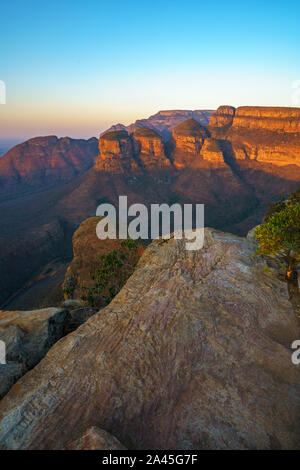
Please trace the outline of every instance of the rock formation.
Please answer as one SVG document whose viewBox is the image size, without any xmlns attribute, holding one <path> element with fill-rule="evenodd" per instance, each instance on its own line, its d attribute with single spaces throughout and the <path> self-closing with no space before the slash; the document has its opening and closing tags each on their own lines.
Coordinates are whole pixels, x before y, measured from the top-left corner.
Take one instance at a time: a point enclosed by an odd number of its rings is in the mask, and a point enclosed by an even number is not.
<svg viewBox="0 0 300 470">
<path fill-rule="evenodd" d="M 164 145 L 161 136 L 157 132 L 152 129 L 144 128 L 138 128 L 134 131 L 133 136 L 134 146 L 135 150 L 135 154 L 137 157 L 147 169 L 155 169 L 169 167 L 171 166 L 170 160 L 166 157 L 164 149 Z"/>
<path fill-rule="evenodd" d="M 190 118 L 174 128 L 172 134 L 174 144 L 174 148 L 172 152 L 172 157 L 174 164 L 177 168 L 183 168 L 189 166 L 193 166 L 197 165 L 200 153 L 204 140 L 208 135 L 206 129 L 194 119 Z"/>
<path fill-rule="evenodd" d="M 299 328 L 288 298 L 286 285 L 271 272 L 265 272 L 263 261 L 250 258 L 254 246 L 245 239 L 206 228 L 204 249 L 197 251 L 186 251 L 184 240 L 158 240 L 152 243 L 144 253 L 135 272 L 111 303 L 74 332 L 57 343 L 40 363 L 14 386 L 0 404 L 0 448 L 5 449 L 62 449 L 80 438 L 90 427 L 95 426 L 112 434 L 129 449 L 300 449 L 300 371 L 291 361 L 290 343 L 299 336 Z"/>
<path fill-rule="evenodd" d="M 300 108 L 245 107 L 241 107 L 234 110 L 234 108 L 221 106 L 217 111 L 210 119 L 209 129 L 214 137 L 221 139 L 224 143 L 229 158 L 232 157 L 236 160 L 244 160 L 248 161 L 253 160 L 259 162 L 278 166 L 295 165 L 300 166 Z"/>
<path fill-rule="evenodd" d="M 228 106 L 224 105 L 219 107 L 215 113 L 210 117 L 209 124 L 211 127 L 215 127 L 219 128 L 228 126 L 232 125 L 233 120 L 235 113 L 235 108 L 231 106 Z"/>
<path fill-rule="evenodd" d="M 148 170 L 153 170 L 171 166 L 170 162 L 165 155 L 162 139 L 154 130 L 146 128 L 139 128 L 131 136 L 125 130 L 113 131 L 100 136 L 99 143 L 99 156 L 96 161 L 95 168 L 99 171 L 104 171 L 117 174 L 139 173 L 144 167 Z"/>
<path fill-rule="evenodd" d="M 64 334 L 64 324 L 66 319 L 67 313 L 66 309 L 49 308 L 40 310 L 26 312 L 16 311 L 0 311 L 0 340 L 4 341 L 6 345 L 6 365 L 0 365 L 0 399 L 4 396 L 19 377 L 39 362 L 54 343 L 58 341 Z"/>
<path fill-rule="evenodd" d="M 109 132 L 100 137 L 99 142 L 99 156 L 96 161 L 95 168 L 100 171 L 107 171 L 113 173 L 126 173 L 138 170 L 138 165 L 134 158 L 134 149 L 132 140 L 127 131 L 119 130 L 121 131 L 115 131 Z"/>
<path fill-rule="evenodd" d="M 0 160 L 0 193 L 1 197 L 7 197 L 9 193 L 20 191 L 27 191 L 63 182 L 69 181 L 88 170 L 94 163 L 97 153 L 97 140 L 94 138 L 88 140 L 78 139 L 72 139 L 65 137 L 60 139 L 55 136 L 48 136 L 44 137 L 37 137 L 17 145 L 8 151 Z"/>
<path fill-rule="evenodd" d="M 77 301 L 75 305 L 64 306 L 61 308 L 48 308 L 31 311 L 0 311 L 0 340 L 4 341 L 6 345 L 6 365 L 0 365 L 0 399 L 5 395 L 16 381 L 39 362 L 53 345 L 64 336 L 75 330 L 97 312 L 90 307 L 81 305 Z"/>
<path fill-rule="evenodd" d="M 194 119 L 204 126 L 208 125 L 210 116 L 215 112 L 211 110 L 197 110 L 193 111 L 189 110 L 162 110 L 146 119 L 141 119 L 130 125 L 126 126 L 119 124 L 112 126 L 102 134 L 112 131 L 119 130 L 126 130 L 130 133 L 132 133 L 139 128 L 151 128 L 161 135 L 164 141 L 166 141 L 172 136 L 172 129 L 184 121 L 190 118 Z"/>
</svg>

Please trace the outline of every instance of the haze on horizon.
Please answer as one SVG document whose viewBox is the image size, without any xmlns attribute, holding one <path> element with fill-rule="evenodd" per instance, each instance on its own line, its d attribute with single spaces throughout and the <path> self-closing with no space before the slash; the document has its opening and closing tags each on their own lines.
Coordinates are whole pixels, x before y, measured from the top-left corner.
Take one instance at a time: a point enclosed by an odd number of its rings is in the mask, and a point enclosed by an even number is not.
<svg viewBox="0 0 300 470">
<path fill-rule="evenodd" d="M 295 91 L 292 87 L 300 78 L 300 42 L 299 25 L 300 3 L 295 1 L 225 2 L 217 1 L 210 4 L 193 0 L 140 2 L 136 0 L 108 2 L 91 0 L 41 2 L 16 0 L 1 6 L 2 21 L 0 35 L 2 45 L 0 79 L 7 84 L 7 105 L 0 105 L 0 139 L 27 138 L 39 135 L 54 135 L 86 138 L 97 135 L 111 125 L 119 122 L 127 124 L 165 109 L 215 109 L 222 104 L 234 105 L 300 106 L 300 96 L 295 102 Z"/>
</svg>

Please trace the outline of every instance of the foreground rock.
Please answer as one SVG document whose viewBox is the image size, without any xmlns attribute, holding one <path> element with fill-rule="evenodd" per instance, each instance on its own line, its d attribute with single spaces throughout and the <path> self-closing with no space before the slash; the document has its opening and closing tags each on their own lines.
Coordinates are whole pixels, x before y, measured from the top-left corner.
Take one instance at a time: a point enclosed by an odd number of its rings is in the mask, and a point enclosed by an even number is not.
<svg viewBox="0 0 300 470">
<path fill-rule="evenodd" d="M 42 359 L 53 344 L 63 336 L 67 314 L 65 309 L 50 308 L 26 312 L 16 311 L 0 311 L 0 340 L 4 341 L 6 345 L 6 358 L 7 364 L 0 366 L 0 399 L 4 396 L 15 382 L 29 369 L 36 365 Z"/>
<path fill-rule="evenodd" d="M 184 240 L 155 241 L 144 253 L 135 272 L 112 302 L 77 330 L 56 344 L 42 361 L 16 384 L 0 404 L 0 447 L 4 449 L 60 449 L 77 439 L 92 425 L 108 431 L 128 448 L 143 449 L 300 449 L 300 368 L 292 364 L 290 345 L 300 334 L 287 294 L 286 285 L 269 272 L 264 272 L 262 262 L 251 258 L 251 244 L 245 239 L 207 229 L 204 249 L 194 252 L 185 250 Z"/>
<path fill-rule="evenodd" d="M 105 431 L 94 426 L 92 426 L 78 439 L 67 446 L 65 450 L 125 450 L 126 448 L 113 436 Z"/>
</svg>

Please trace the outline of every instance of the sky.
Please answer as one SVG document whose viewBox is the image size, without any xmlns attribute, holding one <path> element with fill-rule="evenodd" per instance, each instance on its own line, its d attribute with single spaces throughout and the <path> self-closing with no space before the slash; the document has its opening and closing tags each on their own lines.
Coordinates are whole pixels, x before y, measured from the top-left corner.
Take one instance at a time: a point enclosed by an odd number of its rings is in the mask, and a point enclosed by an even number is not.
<svg viewBox="0 0 300 470">
<path fill-rule="evenodd" d="M 223 104 L 233 105 L 300 106 L 300 1 L 240 1 L 146 0 L 103 1 L 99 0 L 63 0 L 57 1 L 15 0 L 1 3 L 0 54 L 0 80 L 6 84 L 6 104 L 0 104 L 0 139 L 24 139 L 39 135 L 54 135 L 87 138 L 97 135 L 111 125 L 119 122 L 127 124 L 163 109 L 214 109 Z"/>
</svg>

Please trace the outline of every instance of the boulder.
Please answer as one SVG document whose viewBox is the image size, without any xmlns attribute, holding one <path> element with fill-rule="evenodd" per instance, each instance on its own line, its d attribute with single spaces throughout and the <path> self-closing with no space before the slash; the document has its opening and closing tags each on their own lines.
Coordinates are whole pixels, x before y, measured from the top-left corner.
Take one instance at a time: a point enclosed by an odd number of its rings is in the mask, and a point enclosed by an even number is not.
<svg viewBox="0 0 300 470">
<path fill-rule="evenodd" d="M 1 385 L 0 388 L 0 397 L 4 396 L 15 382 L 21 376 L 28 370 L 37 364 L 45 355 L 52 345 L 64 335 L 65 323 L 67 313 L 66 309 L 49 308 L 45 309 L 32 311 L 0 311 L 0 340 L 4 341 L 6 346 L 6 358 L 7 364 L 0 366 Z"/>
</svg>

